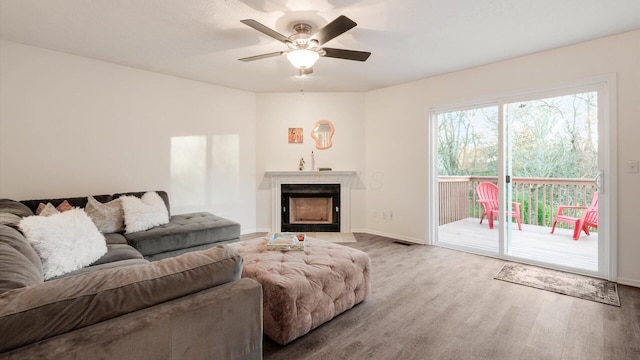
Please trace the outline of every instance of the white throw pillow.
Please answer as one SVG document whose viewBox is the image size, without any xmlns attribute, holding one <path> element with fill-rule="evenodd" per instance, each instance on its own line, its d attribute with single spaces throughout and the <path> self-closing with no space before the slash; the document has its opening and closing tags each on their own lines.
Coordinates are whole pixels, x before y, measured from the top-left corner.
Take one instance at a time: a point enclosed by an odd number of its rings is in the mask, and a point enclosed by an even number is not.
<svg viewBox="0 0 640 360">
<path fill-rule="evenodd" d="M 155 192 L 147 192 L 140 198 L 131 195 L 121 197 L 121 203 L 124 213 L 125 233 L 131 233 L 144 231 L 156 226 L 165 224 L 169 222 L 168 212 L 165 204 L 161 197 Z"/>
<path fill-rule="evenodd" d="M 89 265 L 97 260 L 107 252 L 107 248 L 105 239 L 83 209 L 77 208 L 48 216 L 30 216 L 22 219 L 19 226 L 23 233 L 42 260 L 44 276 L 45 280 L 77 270 Z"/>
</svg>

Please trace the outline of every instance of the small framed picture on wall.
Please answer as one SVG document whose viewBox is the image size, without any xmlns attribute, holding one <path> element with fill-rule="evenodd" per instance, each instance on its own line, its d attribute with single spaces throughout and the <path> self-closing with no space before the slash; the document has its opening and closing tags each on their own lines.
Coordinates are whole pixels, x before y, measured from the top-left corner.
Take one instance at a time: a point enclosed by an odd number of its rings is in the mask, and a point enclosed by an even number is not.
<svg viewBox="0 0 640 360">
<path fill-rule="evenodd" d="M 289 128 L 288 133 L 288 143 L 303 143 L 303 128 Z"/>
</svg>

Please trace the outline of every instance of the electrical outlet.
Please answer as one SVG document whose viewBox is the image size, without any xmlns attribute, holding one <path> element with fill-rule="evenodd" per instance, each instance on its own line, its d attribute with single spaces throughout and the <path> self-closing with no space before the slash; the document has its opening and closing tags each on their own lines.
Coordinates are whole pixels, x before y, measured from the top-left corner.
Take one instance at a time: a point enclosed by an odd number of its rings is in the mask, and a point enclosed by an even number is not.
<svg viewBox="0 0 640 360">
<path fill-rule="evenodd" d="M 638 160 L 629 160 L 627 164 L 627 173 L 630 174 L 636 174 L 640 173 L 640 161 Z"/>
<path fill-rule="evenodd" d="M 382 219 L 386 219 L 385 220 L 387 219 L 387 215 L 386 211 L 383 211 L 382 214 Z"/>
<path fill-rule="evenodd" d="M 392 220 L 393 220 L 394 216 L 393 210 L 390 210 L 389 213 L 389 219 Z"/>
</svg>

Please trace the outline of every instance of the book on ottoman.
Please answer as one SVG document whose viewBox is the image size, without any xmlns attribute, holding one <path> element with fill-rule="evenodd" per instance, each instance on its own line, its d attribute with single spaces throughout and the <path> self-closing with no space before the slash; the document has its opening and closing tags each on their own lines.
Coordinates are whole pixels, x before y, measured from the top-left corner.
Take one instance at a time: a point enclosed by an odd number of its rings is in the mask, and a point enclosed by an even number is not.
<svg viewBox="0 0 640 360">
<path fill-rule="evenodd" d="M 267 243 L 267 250 L 286 251 L 292 250 L 295 251 L 304 251 L 305 245 L 304 247 L 306 235 L 299 233 L 279 232 L 281 233 L 274 233 L 269 239 Z"/>
</svg>

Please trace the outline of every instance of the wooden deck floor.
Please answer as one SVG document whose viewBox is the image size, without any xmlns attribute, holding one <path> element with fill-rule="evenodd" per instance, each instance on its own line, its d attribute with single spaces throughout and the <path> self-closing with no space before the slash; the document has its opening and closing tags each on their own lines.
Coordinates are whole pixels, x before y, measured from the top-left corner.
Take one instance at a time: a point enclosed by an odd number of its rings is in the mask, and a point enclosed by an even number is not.
<svg viewBox="0 0 640 360">
<path fill-rule="evenodd" d="M 572 239 L 573 230 L 567 229 L 556 229 L 554 234 L 550 234 L 550 228 L 546 227 L 523 224 L 522 232 L 517 230 L 517 226 L 514 222 L 512 233 L 512 248 L 509 255 L 530 260 L 558 265 L 562 267 L 573 268 L 589 272 L 598 272 L 598 233 L 591 233 L 590 237 L 584 234 L 576 241 Z M 498 228 L 490 229 L 486 220 L 481 225 L 478 218 L 468 218 L 459 221 L 439 226 L 438 241 L 441 245 L 457 248 L 466 248 L 477 252 L 498 255 Z"/>
</svg>

